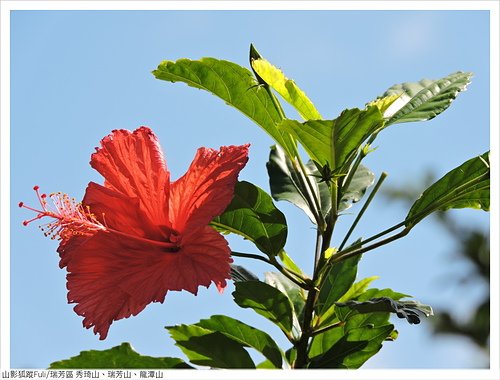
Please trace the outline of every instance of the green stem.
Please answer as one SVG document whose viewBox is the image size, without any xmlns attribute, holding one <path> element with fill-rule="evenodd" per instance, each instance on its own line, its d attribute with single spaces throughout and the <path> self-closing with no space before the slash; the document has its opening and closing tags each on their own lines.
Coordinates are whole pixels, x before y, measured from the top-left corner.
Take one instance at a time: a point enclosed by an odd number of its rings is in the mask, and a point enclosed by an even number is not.
<svg viewBox="0 0 500 380">
<path fill-rule="evenodd" d="M 370 204 L 388 174 L 385 172 L 383 172 L 380 177 L 375 186 L 373 190 L 370 194 L 366 201 L 350 228 L 338 249 L 341 252 L 348 240 L 358 223 L 361 218 Z"/>
<path fill-rule="evenodd" d="M 346 323 L 343 321 L 339 321 L 339 322 L 323 327 L 313 331 L 311 336 L 315 336 L 325 332 L 331 329 L 343 326 Z"/>
<path fill-rule="evenodd" d="M 259 255 L 239 252 L 232 251 L 231 255 L 233 256 L 251 259 L 254 259 L 262 261 L 273 266 L 277 269 L 286 277 L 291 281 L 306 290 L 310 290 L 311 286 L 308 281 L 298 274 L 292 271 L 285 268 L 280 264 L 273 258 L 269 259 L 265 257 Z"/>
<path fill-rule="evenodd" d="M 336 263 L 347 259 L 364 253 L 397 240 L 405 236 L 410 232 L 411 228 L 407 227 L 400 232 L 387 238 L 366 247 L 357 249 L 342 253 L 337 254 L 332 256 L 330 262 L 332 263 Z"/>
<path fill-rule="evenodd" d="M 316 222 L 320 231 L 324 229 L 325 222 L 322 215 L 320 201 L 316 195 L 315 189 L 307 172 L 307 170 L 301 159 L 299 155 L 296 156 L 297 161 L 294 160 L 292 161 L 296 170 L 297 170 L 297 162 L 301 173 L 300 178 L 302 180 L 303 184 L 308 191 L 307 194 L 309 207 L 314 216 Z"/>
</svg>

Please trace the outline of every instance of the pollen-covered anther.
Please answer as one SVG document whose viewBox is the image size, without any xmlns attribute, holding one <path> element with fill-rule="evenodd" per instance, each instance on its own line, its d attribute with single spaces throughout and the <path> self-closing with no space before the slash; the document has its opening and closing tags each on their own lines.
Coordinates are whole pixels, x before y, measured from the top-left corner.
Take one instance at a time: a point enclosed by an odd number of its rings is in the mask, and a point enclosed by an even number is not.
<svg viewBox="0 0 500 380">
<path fill-rule="evenodd" d="M 19 203 L 19 207 L 25 208 L 38 214 L 33 218 L 22 223 L 26 226 L 36 220 L 46 217 L 54 219 L 46 224 L 39 226 L 46 237 L 59 240 L 68 238 L 77 235 L 91 235 L 100 230 L 106 229 L 95 217 L 90 211 L 89 207 L 84 207 L 73 198 L 61 192 L 52 193 L 48 196 L 52 201 L 54 207 L 51 210 L 48 206 L 47 195 L 38 193 L 39 187 L 35 185 L 34 189 L 41 207 L 40 210 L 27 206 L 22 202 Z"/>
</svg>

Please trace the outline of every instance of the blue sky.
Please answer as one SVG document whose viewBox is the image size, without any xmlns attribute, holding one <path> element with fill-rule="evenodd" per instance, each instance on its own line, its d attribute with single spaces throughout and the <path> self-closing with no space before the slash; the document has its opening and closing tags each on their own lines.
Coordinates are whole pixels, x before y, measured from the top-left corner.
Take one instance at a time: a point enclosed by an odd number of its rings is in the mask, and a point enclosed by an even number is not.
<svg viewBox="0 0 500 380">
<path fill-rule="evenodd" d="M 252 42 L 264 57 L 279 67 L 305 91 L 325 118 L 334 118 L 345 108 L 361 107 L 394 84 L 426 78 L 438 79 L 456 71 L 474 71 L 473 82 L 445 113 L 430 122 L 396 125 L 379 136 L 376 151 L 367 158 L 366 165 L 377 174 L 388 171 L 387 185 L 395 186 L 414 181 L 430 167 L 440 176 L 472 157 L 489 149 L 489 13 L 485 11 L 13 11 L 11 19 L 11 367 L 46 368 L 51 362 L 73 356 L 82 350 L 109 348 L 128 340 L 139 353 L 155 356 L 183 356 L 162 326 L 183 323 L 194 323 L 213 314 L 228 314 L 267 331 L 283 344 L 279 332 L 250 310 L 241 310 L 232 302 L 231 285 L 222 296 L 213 288 L 200 290 L 197 298 L 187 293 L 168 293 L 164 304 L 152 304 L 135 317 L 113 323 L 108 338 L 102 342 L 89 330 L 82 328 L 81 319 L 66 302 L 65 271 L 58 269 L 57 243 L 45 238 L 34 226 L 24 227 L 20 223 L 31 215 L 16 206 L 20 200 L 35 206 L 34 184 L 46 192 L 63 191 L 81 200 L 88 181 L 102 182 L 102 178 L 87 164 L 100 139 L 116 128 L 132 129 L 148 124 L 160 138 L 173 179 L 183 175 L 198 148 L 251 143 L 250 162 L 239 177 L 269 190 L 265 166 L 272 141 L 250 120 L 208 93 L 154 79 L 150 72 L 164 59 L 213 57 L 230 60 L 248 68 L 248 47 Z M 360 265 L 359 277 L 381 276 L 373 285 L 380 288 L 390 287 L 436 307 L 454 306 L 464 319 L 487 288 L 478 285 L 465 291 L 453 279 L 469 269 L 454 257 L 452 241 L 431 219 L 415 228 L 409 236 L 392 245 L 367 254 Z M 366 368 L 472 368 L 486 364 L 473 345 L 461 338 L 431 336 L 426 320 L 418 327 L 393 319 L 401 335 L 395 343 L 386 342 L 380 353 L 368 362 Z M 278 203 L 289 223 L 288 253 L 310 272 L 315 233 L 307 217 L 288 203 Z M 368 237 L 403 220 L 407 210 L 398 203 L 379 197 L 356 233 Z M 453 213 L 462 223 L 489 228 L 489 214 L 462 209 Z M 254 249 L 237 237 L 230 237 L 232 250 L 247 251 Z M 236 260 L 259 275 L 270 268 L 247 261 Z M 339 228 L 339 240 L 352 219 Z"/>
</svg>

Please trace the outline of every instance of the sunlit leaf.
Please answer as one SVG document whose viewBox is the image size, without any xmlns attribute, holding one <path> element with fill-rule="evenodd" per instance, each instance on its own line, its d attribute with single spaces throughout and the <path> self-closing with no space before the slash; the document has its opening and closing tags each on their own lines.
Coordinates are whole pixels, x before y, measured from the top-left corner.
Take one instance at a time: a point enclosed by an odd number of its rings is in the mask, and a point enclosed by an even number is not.
<svg viewBox="0 0 500 380">
<path fill-rule="evenodd" d="M 282 71 L 263 58 L 251 60 L 251 65 L 256 74 L 267 84 L 277 92 L 291 105 L 292 105 L 305 120 L 317 120 L 322 118 L 312 102 L 301 89 L 297 86 L 293 80 L 287 78 Z"/>
<path fill-rule="evenodd" d="M 233 199 L 222 215 L 215 218 L 210 224 L 220 231 L 234 233 L 241 236 L 254 243 L 259 250 L 269 255 L 277 255 L 283 248 L 285 244 L 287 235 L 287 227 L 285 217 L 274 205 L 272 199 L 265 191 L 254 185 L 245 181 L 236 183 Z"/>
<path fill-rule="evenodd" d="M 277 125 L 282 119 L 280 114 L 269 94 L 266 90 L 260 87 L 250 71 L 232 62 L 210 58 L 203 58 L 199 60 L 181 59 L 174 62 L 166 60 L 160 63 L 157 69 L 152 72 L 157 79 L 173 82 L 183 82 L 192 87 L 205 90 L 220 98 L 246 115 L 266 131 L 292 157 L 296 155 L 296 144 L 287 133 L 280 130 Z"/>
<path fill-rule="evenodd" d="M 366 139 L 372 134 L 377 131 L 385 124 L 381 112 L 377 106 L 369 106 L 366 110 L 354 109 L 348 109 L 342 112 L 339 117 L 334 120 L 312 120 L 301 123 L 294 120 L 285 119 L 280 124 L 280 128 L 288 132 L 299 141 L 309 155 L 311 159 L 317 163 L 320 167 L 328 166 L 333 174 L 345 174 L 340 172 L 348 169 L 358 150 Z"/>
<path fill-rule="evenodd" d="M 329 269 L 328 273 L 323 285 L 320 290 L 317 303 L 318 326 L 323 326 L 332 322 L 335 318 L 334 308 L 337 301 L 350 289 L 356 278 L 357 272 L 357 266 L 361 256 L 361 254 L 335 264 Z"/>
<path fill-rule="evenodd" d="M 159 369 L 188 368 L 193 368 L 183 361 L 182 359 L 169 357 L 153 357 L 141 355 L 134 351 L 129 343 L 122 343 L 121 345 L 105 350 L 95 350 L 83 351 L 78 355 L 66 360 L 63 360 L 51 363 L 49 369 L 82 369 L 86 368 L 101 369 L 132 369 L 136 368 Z"/>
<path fill-rule="evenodd" d="M 244 348 L 242 344 L 230 338 L 221 332 L 209 330 L 196 325 L 186 325 L 182 325 L 167 327 L 172 338 L 176 341 L 176 345 L 180 348 L 193 364 L 219 368 L 255 368 L 255 365 L 247 351 Z"/>
<path fill-rule="evenodd" d="M 457 96 L 460 91 L 464 91 L 469 83 L 473 73 L 456 72 L 441 79 L 435 80 L 424 79 L 418 82 L 411 82 L 395 85 L 390 88 L 384 93 L 383 97 L 397 95 L 401 96 L 385 111 L 384 116 L 388 119 L 386 125 L 397 123 L 430 120 L 448 108 L 451 103 Z"/>
<path fill-rule="evenodd" d="M 423 192 L 419 199 L 412 206 L 406 218 L 406 223 L 407 227 L 412 227 L 424 218 L 437 210 L 444 211 L 451 208 L 471 208 L 489 211 L 490 203 L 490 174 L 489 151 L 482 155 L 471 159 L 449 172 Z"/>
<path fill-rule="evenodd" d="M 327 350 L 320 355 L 312 359 L 309 368 L 334 368 L 355 369 L 360 367 L 367 360 L 378 352 L 382 346 L 382 342 L 393 332 L 394 327 L 391 323 L 380 327 L 363 327 L 350 330 L 337 341 Z"/>
</svg>

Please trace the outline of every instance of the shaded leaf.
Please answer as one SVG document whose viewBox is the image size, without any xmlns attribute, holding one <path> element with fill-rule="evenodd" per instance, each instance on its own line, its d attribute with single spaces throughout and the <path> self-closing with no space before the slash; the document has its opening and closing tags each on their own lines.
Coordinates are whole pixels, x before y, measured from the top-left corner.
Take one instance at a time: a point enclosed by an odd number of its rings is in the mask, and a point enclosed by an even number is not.
<svg viewBox="0 0 500 380">
<path fill-rule="evenodd" d="M 489 151 L 482 155 L 471 159 L 449 172 L 423 192 L 419 199 L 412 206 L 406 218 L 406 226 L 411 228 L 425 217 L 438 210 L 443 211 L 452 208 L 474 208 L 489 211 L 490 203 L 490 176 Z"/>
<path fill-rule="evenodd" d="M 244 267 L 239 265 L 234 264 L 230 264 L 231 270 L 230 274 L 233 281 L 258 281 L 259 279 L 258 277 Z"/>
<path fill-rule="evenodd" d="M 292 105 L 305 120 L 312 120 L 323 119 L 311 101 L 301 89 L 296 85 L 294 81 L 287 78 L 282 71 L 263 58 L 259 58 L 257 59 L 251 59 L 251 65 L 258 79 L 259 78 L 281 95 L 290 105 Z"/>
<path fill-rule="evenodd" d="M 317 163 L 320 167 L 328 166 L 332 173 L 337 175 L 346 174 L 341 172 L 348 169 L 358 150 L 362 144 L 369 136 L 382 128 L 384 121 L 381 112 L 377 106 L 370 106 L 364 110 L 356 109 L 348 109 L 342 112 L 339 117 L 334 120 L 312 120 L 301 123 L 294 120 L 285 119 L 280 123 L 279 127 L 288 132 L 300 142 L 309 155 L 311 159 Z"/>
<path fill-rule="evenodd" d="M 337 302 L 336 307 L 348 307 L 357 311 L 363 314 L 377 312 L 387 312 L 396 313 L 399 318 L 406 318 L 410 324 L 420 324 L 420 314 L 427 316 L 434 315 L 431 306 L 421 304 L 416 301 L 396 301 L 388 297 L 380 297 L 361 302 L 353 300 L 351 300 L 344 302 Z"/>
<path fill-rule="evenodd" d="M 275 207 L 271 198 L 265 191 L 254 185 L 245 181 L 236 183 L 233 199 L 222 215 L 214 218 L 211 224 L 220 231 L 235 233 L 254 243 L 259 250 L 269 255 L 277 255 L 283 248 L 285 244 L 287 235 L 287 228 L 285 216 Z"/>
<path fill-rule="evenodd" d="M 263 355 L 269 360 L 271 367 L 267 368 L 282 368 L 282 357 L 280 349 L 272 338 L 266 333 L 262 331 L 230 317 L 222 315 L 214 315 L 207 319 L 203 319 L 195 325 L 205 328 L 208 330 L 217 331 L 238 342 L 247 347 L 252 347 Z"/>
<path fill-rule="evenodd" d="M 240 111 L 256 123 L 274 139 L 292 157 L 296 155 L 296 144 L 287 133 L 280 130 L 277 125 L 281 120 L 281 116 L 268 92 L 264 89 L 259 87 L 250 71 L 232 62 L 210 58 L 203 58 L 199 60 L 180 59 L 174 62 L 166 60 L 160 63 L 157 69 L 152 72 L 157 79 L 174 82 L 183 82 L 192 87 L 205 90 L 220 98 Z"/>
<path fill-rule="evenodd" d="M 271 147 L 269 160 L 266 165 L 269 175 L 271 192 L 272 196 L 275 200 L 283 200 L 288 201 L 300 208 L 304 211 L 313 223 L 317 223 L 316 222 L 307 200 L 313 197 L 321 200 L 322 212 L 325 216 L 330 207 L 330 197 L 328 188 L 326 183 L 319 183 L 313 175 L 318 172 L 313 163 L 308 163 L 306 166 L 307 173 L 313 186 L 314 194 L 310 194 L 308 187 L 304 185 L 305 178 L 303 178 L 301 172 L 295 168 L 293 163 L 279 146 Z"/>
<path fill-rule="evenodd" d="M 288 297 L 293 307 L 294 312 L 292 316 L 293 318 L 293 325 L 296 336 L 300 336 L 303 310 L 304 308 L 307 295 L 306 291 L 280 273 L 272 272 L 265 272 L 265 282 L 279 290 Z"/>
<path fill-rule="evenodd" d="M 232 294 L 236 303 L 243 308 L 250 308 L 266 318 L 278 326 L 287 336 L 291 336 L 293 321 L 293 307 L 288 297 L 279 290 L 272 286 L 260 281 L 249 281 L 245 282 L 235 282 L 235 290 Z"/>
<path fill-rule="evenodd" d="M 193 364 L 218 368 L 255 368 L 255 365 L 247 351 L 244 349 L 242 344 L 219 332 L 206 329 L 196 325 L 182 325 L 167 327 L 172 338 L 176 341 L 176 345 L 180 348 Z"/>
<path fill-rule="evenodd" d="M 339 205 L 338 211 L 342 211 L 347 209 L 351 207 L 352 203 L 355 203 L 362 199 L 362 198 L 366 192 L 367 188 L 371 186 L 374 182 L 375 176 L 373 172 L 364 165 L 360 164 L 357 168 L 354 174 L 347 190 L 343 192 L 340 204 Z"/>
<path fill-rule="evenodd" d="M 85 368 L 102 369 L 133 369 L 137 368 L 158 369 L 185 368 L 193 368 L 183 361 L 182 359 L 169 357 L 153 357 L 141 355 L 134 351 L 129 343 L 123 343 L 120 345 L 103 351 L 95 350 L 83 351 L 78 355 L 66 360 L 63 360 L 51 363 L 49 369 L 81 369 Z"/>
<path fill-rule="evenodd" d="M 395 95 L 401 95 L 386 111 L 384 116 L 388 118 L 386 125 L 398 123 L 430 120 L 448 108 L 451 103 L 457 96 L 460 91 L 464 91 L 469 83 L 473 73 L 456 72 L 441 79 L 435 80 L 424 79 L 418 82 L 409 82 L 395 85 L 390 88 L 384 93 L 383 97 Z"/>
</svg>

